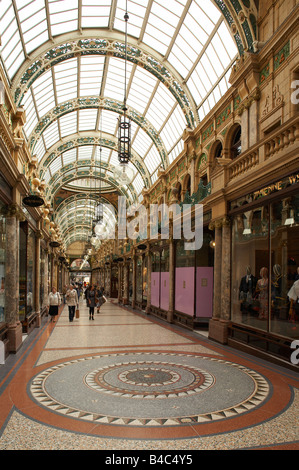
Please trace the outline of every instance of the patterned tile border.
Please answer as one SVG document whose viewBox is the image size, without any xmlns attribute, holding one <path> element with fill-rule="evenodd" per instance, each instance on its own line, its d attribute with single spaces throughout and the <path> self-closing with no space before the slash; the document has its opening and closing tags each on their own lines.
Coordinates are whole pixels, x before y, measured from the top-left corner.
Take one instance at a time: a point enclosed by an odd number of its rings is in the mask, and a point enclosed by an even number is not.
<svg viewBox="0 0 299 470">
<path fill-rule="evenodd" d="M 48 376 L 56 371 L 69 365 L 102 357 L 103 355 L 83 358 L 62 363 L 47 369 L 36 376 L 31 382 L 30 389 L 33 398 L 42 406 L 54 412 L 68 417 L 99 424 L 109 424 L 125 426 L 143 426 L 147 427 L 152 426 L 173 426 L 189 424 L 198 424 L 217 421 L 240 416 L 242 414 L 252 411 L 262 404 L 269 395 L 270 389 L 268 382 L 258 373 L 241 365 L 220 359 L 200 356 L 200 359 L 204 359 L 208 361 L 214 361 L 220 364 L 225 364 L 236 368 L 249 376 L 254 381 L 255 387 L 254 391 L 248 399 L 231 407 L 213 412 L 188 416 L 165 418 L 126 418 L 119 416 L 109 416 L 86 411 L 70 407 L 55 400 L 47 394 L 44 384 Z M 152 355 L 161 356 L 190 357 L 194 358 L 194 355 L 177 354 L 169 353 L 135 353 L 134 356 L 141 356 Z M 113 354 L 105 355 L 105 357 L 123 357 L 131 355 L 133 353 Z"/>
</svg>

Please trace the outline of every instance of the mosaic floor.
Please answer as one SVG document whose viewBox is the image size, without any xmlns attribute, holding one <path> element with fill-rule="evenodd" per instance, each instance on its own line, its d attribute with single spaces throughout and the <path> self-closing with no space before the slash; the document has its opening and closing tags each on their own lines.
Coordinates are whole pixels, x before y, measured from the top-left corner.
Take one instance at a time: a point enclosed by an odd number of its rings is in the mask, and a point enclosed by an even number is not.
<svg viewBox="0 0 299 470">
<path fill-rule="evenodd" d="M 299 449 L 298 418 L 298 374 L 212 342 L 203 335 L 160 322 L 153 317 L 140 314 L 118 306 L 115 302 L 108 302 L 91 321 L 83 300 L 80 305 L 80 317 L 70 324 L 66 306 L 62 311 L 56 324 L 47 322 L 26 339 L 20 352 L 0 367 L 0 450 L 86 450 L 90 449 L 137 450 L 221 450 L 266 448 Z"/>
</svg>

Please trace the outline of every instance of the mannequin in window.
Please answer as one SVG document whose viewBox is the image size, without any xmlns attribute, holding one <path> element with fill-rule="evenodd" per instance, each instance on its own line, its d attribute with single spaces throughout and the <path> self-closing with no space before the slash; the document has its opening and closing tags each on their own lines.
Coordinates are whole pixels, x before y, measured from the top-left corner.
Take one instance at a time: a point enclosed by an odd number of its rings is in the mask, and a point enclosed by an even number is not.
<svg viewBox="0 0 299 470">
<path fill-rule="evenodd" d="M 298 319 L 299 313 L 299 280 L 296 280 L 288 293 L 288 297 L 290 301 L 289 318 L 290 322 L 295 322 L 296 319 Z"/>
<path fill-rule="evenodd" d="M 242 312 L 247 311 L 252 313 L 252 302 L 255 295 L 255 293 L 257 282 L 257 278 L 251 274 L 251 266 L 247 266 L 246 270 L 246 274 L 241 280 L 239 290 L 239 297 L 241 301 L 241 306 L 240 308 Z"/>
<path fill-rule="evenodd" d="M 274 316 L 275 317 L 279 318 L 282 305 L 283 305 L 282 290 L 282 280 L 281 269 L 280 265 L 276 264 L 275 264 L 273 268 L 273 275 L 271 285 L 271 302 L 272 312 Z"/>
<path fill-rule="evenodd" d="M 257 284 L 256 291 L 258 294 L 259 301 L 260 303 L 259 315 L 259 319 L 267 319 L 268 317 L 268 287 L 269 283 L 268 278 L 268 270 L 266 267 L 262 267 L 260 271 L 260 275 L 261 279 L 258 280 Z"/>
</svg>

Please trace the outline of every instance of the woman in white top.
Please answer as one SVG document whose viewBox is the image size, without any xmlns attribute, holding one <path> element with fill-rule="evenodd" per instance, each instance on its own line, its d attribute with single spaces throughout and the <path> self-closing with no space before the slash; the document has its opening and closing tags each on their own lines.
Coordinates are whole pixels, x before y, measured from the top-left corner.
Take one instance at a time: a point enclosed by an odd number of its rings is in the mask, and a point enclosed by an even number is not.
<svg viewBox="0 0 299 470">
<path fill-rule="evenodd" d="M 58 310 L 59 306 L 61 303 L 61 299 L 60 295 L 57 291 L 55 287 L 53 287 L 52 290 L 53 291 L 49 294 L 48 301 L 49 314 L 51 317 L 51 321 L 55 322 L 55 319 L 58 314 Z"/>
<path fill-rule="evenodd" d="M 70 287 L 66 294 L 66 301 L 68 306 L 69 312 L 69 321 L 72 322 L 74 318 L 75 314 L 75 309 L 77 305 L 78 307 L 79 302 L 77 292 L 74 288 L 73 285 L 70 285 Z"/>
</svg>

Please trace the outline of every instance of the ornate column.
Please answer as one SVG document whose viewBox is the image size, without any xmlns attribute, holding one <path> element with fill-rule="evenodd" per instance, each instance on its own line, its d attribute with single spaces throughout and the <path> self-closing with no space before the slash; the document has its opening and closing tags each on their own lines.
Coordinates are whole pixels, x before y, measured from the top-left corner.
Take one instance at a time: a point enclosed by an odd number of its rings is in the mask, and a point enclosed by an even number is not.
<svg viewBox="0 0 299 470">
<path fill-rule="evenodd" d="M 123 264 L 122 262 L 118 262 L 118 303 L 121 303 L 122 301 L 122 286 L 123 268 Z"/>
<path fill-rule="evenodd" d="M 146 253 L 147 259 L 147 297 L 146 314 L 148 314 L 149 315 L 151 311 L 151 283 L 152 263 L 152 257 L 150 248 L 150 244 Z"/>
<path fill-rule="evenodd" d="M 215 244 L 214 267 L 214 281 L 213 304 L 213 319 L 220 319 L 221 315 L 221 298 L 220 294 L 221 284 L 221 276 L 222 254 L 222 220 L 217 220 L 210 225 L 210 230 L 215 229 Z"/>
<path fill-rule="evenodd" d="M 16 204 L 12 204 L 8 209 L 6 216 L 6 257 L 8 261 L 6 264 L 5 283 L 5 320 L 8 326 L 8 331 L 7 335 L 9 343 L 8 348 L 9 352 L 16 353 L 22 345 L 22 325 L 19 319 L 19 236 L 19 215 L 21 215 L 19 208 Z"/>
<path fill-rule="evenodd" d="M 219 342 L 223 344 L 227 344 L 228 329 L 230 316 L 231 278 L 231 229 L 229 217 L 225 217 L 210 224 L 210 229 L 215 229 L 215 250 L 214 273 L 214 294 L 213 317 L 209 323 L 209 338 Z"/>
<path fill-rule="evenodd" d="M 41 240 L 43 237 L 41 230 L 38 230 L 35 235 L 35 284 L 34 289 L 35 307 L 37 318 L 36 327 L 40 327 L 41 325 L 41 315 L 40 294 L 40 284 L 42 281 L 40 278 L 41 269 L 40 271 L 41 254 Z"/>
<path fill-rule="evenodd" d="M 43 299 L 43 303 L 42 308 L 45 308 L 48 304 L 49 286 L 49 282 L 48 277 L 49 279 L 49 269 L 48 254 L 48 250 L 46 250 L 46 254 L 44 270 L 44 275 L 43 279 L 39 280 L 43 283 L 43 290 L 44 294 Z"/>
<path fill-rule="evenodd" d="M 123 300 L 122 298 L 123 305 L 127 305 L 129 300 L 129 284 L 128 280 L 129 270 L 129 266 L 127 260 L 125 260 L 123 268 L 123 274 L 124 278 L 123 283 L 124 281 L 124 285 Z"/>
<path fill-rule="evenodd" d="M 173 239 L 173 237 L 171 237 L 169 241 L 169 308 L 167 314 L 167 320 L 169 323 L 173 323 L 174 312 L 175 304 L 175 243 Z"/>
<path fill-rule="evenodd" d="M 137 287 L 136 283 L 137 273 L 137 256 L 135 251 L 133 251 L 132 262 L 133 260 L 133 278 L 132 283 L 133 283 L 132 302 L 132 308 L 135 308 L 136 304 L 136 293 Z"/>
<path fill-rule="evenodd" d="M 231 225 L 229 217 L 224 217 L 222 224 L 222 249 L 221 284 L 221 319 L 225 321 L 229 321 L 230 319 L 231 313 L 230 309 L 231 305 Z"/>
</svg>

